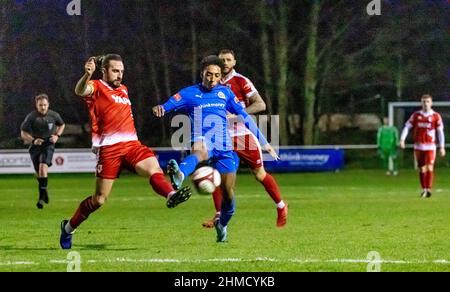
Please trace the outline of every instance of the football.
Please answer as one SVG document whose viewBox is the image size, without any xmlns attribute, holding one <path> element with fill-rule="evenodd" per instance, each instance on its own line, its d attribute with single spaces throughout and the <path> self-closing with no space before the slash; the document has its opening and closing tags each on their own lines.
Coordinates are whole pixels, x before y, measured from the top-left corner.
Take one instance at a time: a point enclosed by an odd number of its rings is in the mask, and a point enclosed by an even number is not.
<svg viewBox="0 0 450 292">
<path fill-rule="evenodd" d="M 220 185 L 221 181 L 220 173 L 215 169 L 209 166 L 203 166 L 194 171 L 191 177 L 192 181 L 196 188 L 199 194 L 210 194 Z"/>
</svg>

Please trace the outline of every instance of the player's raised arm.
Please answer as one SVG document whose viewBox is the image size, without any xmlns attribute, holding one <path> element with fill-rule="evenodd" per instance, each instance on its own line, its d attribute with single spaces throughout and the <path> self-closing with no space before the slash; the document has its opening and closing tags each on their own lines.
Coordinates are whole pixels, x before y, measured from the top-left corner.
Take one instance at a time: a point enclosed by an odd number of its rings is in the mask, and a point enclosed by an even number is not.
<svg viewBox="0 0 450 292">
<path fill-rule="evenodd" d="M 169 100 L 162 105 L 158 105 L 153 107 L 152 110 L 153 114 L 157 117 L 162 117 L 167 113 L 168 113 L 172 111 L 181 109 L 185 107 L 186 103 L 185 99 L 183 99 L 180 93 L 176 93 L 176 94 L 170 97 Z"/>
<path fill-rule="evenodd" d="M 90 57 L 84 66 L 85 73 L 84 74 L 77 83 L 75 89 L 75 93 L 80 96 L 83 97 L 91 95 L 93 92 L 93 87 L 88 84 L 96 68 L 95 61 L 95 57 Z"/>
</svg>

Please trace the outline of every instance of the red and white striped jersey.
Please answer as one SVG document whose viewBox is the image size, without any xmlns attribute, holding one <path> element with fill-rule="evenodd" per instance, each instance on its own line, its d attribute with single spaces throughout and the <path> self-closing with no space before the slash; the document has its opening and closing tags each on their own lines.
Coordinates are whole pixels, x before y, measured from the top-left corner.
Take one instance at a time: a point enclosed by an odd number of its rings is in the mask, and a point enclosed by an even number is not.
<svg viewBox="0 0 450 292">
<path fill-rule="evenodd" d="M 92 142 L 94 147 L 104 146 L 129 141 L 138 140 L 137 133 L 135 128 L 130 99 L 129 100 L 127 87 L 123 84 L 117 88 L 113 88 L 106 82 L 102 80 L 92 80 L 87 84 L 92 87 L 93 91 L 91 95 L 84 98 L 88 108 L 91 121 L 92 135 Z"/>
<path fill-rule="evenodd" d="M 249 98 L 253 95 L 258 92 L 252 82 L 246 77 L 238 73 L 234 69 L 226 75 L 221 81 L 221 84 L 229 87 L 236 96 L 244 108 L 250 105 Z M 251 133 L 245 126 L 243 123 L 238 123 L 233 119 L 229 119 L 228 128 L 229 133 L 231 137 L 238 136 L 246 135 Z"/>
<path fill-rule="evenodd" d="M 425 151 L 432 150 L 436 150 L 436 131 L 443 132 L 443 123 L 440 114 L 432 110 L 429 112 L 424 112 L 423 110 L 414 112 L 405 124 L 405 126 L 409 129 L 413 128 L 414 149 L 419 150 Z M 443 140 L 438 142 L 443 143 Z M 405 137 L 401 137 L 404 139 Z"/>
</svg>

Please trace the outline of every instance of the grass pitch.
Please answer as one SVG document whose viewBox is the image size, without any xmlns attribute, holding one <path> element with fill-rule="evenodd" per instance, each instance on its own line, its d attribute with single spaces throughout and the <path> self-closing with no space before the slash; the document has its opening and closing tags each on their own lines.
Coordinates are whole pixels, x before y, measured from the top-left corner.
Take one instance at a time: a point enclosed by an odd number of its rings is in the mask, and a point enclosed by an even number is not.
<svg viewBox="0 0 450 292">
<path fill-rule="evenodd" d="M 437 170 L 433 195 L 430 199 L 421 199 L 417 172 L 403 169 L 398 177 L 387 177 L 382 170 L 347 170 L 337 173 L 315 173 L 275 174 L 285 199 L 289 204 L 289 217 L 287 226 L 282 229 L 275 228 L 276 214 L 275 206 L 262 187 L 248 174 L 239 174 L 237 188 L 237 211 L 230 223 L 228 243 L 215 243 L 215 229 L 206 229 L 201 226 L 203 220 L 211 217 L 214 213 L 211 197 L 194 194 L 189 201 L 173 209 L 166 208 L 164 199 L 153 192 L 144 178 L 132 175 L 123 175 L 115 184 L 109 201 L 80 226 L 74 236 L 72 251 L 79 252 L 81 271 L 341 271 L 365 271 L 369 268 L 384 271 L 450 271 L 450 169 L 442 168 Z M 0 271 L 65 271 L 72 268 L 73 254 L 59 248 L 60 221 L 71 216 L 79 203 L 94 190 L 94 176 L 90 174 L 52 174 L 49 180 L 50 204 L 39 210 L 35 207 L 37 195 L 37 183 L 32 175 L 0 176 Z M 379 259 L 368 255 L 371 251 L 380 256 L 378 264 L 371 261 Z"/>
</svg>

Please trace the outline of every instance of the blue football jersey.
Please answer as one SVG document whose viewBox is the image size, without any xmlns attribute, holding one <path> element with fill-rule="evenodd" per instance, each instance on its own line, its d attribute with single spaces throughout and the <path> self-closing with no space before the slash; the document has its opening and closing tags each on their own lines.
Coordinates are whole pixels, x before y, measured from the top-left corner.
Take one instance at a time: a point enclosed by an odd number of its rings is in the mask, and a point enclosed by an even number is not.
<svg viewBox="0 0 450 292">
<path fill-rule="evenodd" d="M 244 120 L 246 125 L 255 135 L 260 138 L 262 146 L 268 143 L 265 138 L 260 132 L 239 101 L 232 91 L 227 87 L 219 84 L 210 90 L 207 89 L 200 84 L 195 85 L 184 88 L 170 98 L 163 106 L 166 113 L 173 111 L 183 111 L 189 115 L 191 122 L 191 139 L 194 142 L 200 139 L 204 140 L 208 146 L 209 150 L 213 149 L 222 150 L 232 150 L 231 140 L 227 130 L 227 112 L 235 114 L 239 116 Z"/>
</svg>

